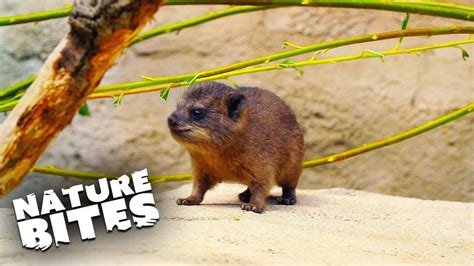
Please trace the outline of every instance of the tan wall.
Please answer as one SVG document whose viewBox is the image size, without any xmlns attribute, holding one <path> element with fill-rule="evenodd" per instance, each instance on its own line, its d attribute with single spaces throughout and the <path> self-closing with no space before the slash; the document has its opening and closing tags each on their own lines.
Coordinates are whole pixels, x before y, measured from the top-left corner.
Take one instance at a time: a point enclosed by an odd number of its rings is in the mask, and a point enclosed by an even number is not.
<svg viewBox="0 0 474 266">
<path fill-rule="evenodd" d="M 316 158 L 352 148 L 413 127 L 473 101 L 473 60 L 462 61 L 460 49 L 449 48 L 424 53 L 420 56 L 404 55 L 386 58 L 384 64 L 375 59 L 306 67 L 303 78 L 291 69 L 232 78 L 240 85 L 260 86 L 276 93 L 285 99 L 295 111 L 305 133 L 307 159 Z M 283 39 L 302 46 L 339 38 L 399 29 L 405 15 L 401 13 L 361 10 L 291 7 L 238 15 L 217 20 L 194 28 L 182 30 L 179 34 L 169 34 L 149 40 L 128 50 L 107 75 L 103 83 L 114 83 L 140 80 L 141 75 L 162 76 L 198 71 L 280 51 Z M 122 106 L 113 108 L 111 99 L 89 101 L 92 117 L 88 118 L 77 116 L 72 124 L 55 140 L 41 159 L 41 164 L 50 164 L 60 167 L 94 171 L 124 173 L 147 167 L 153 175 L 189 172 L 190 166 L 189 159 L 183 148 L 173 141 L 167 130 L 166 117 L 173 109 L 184 89 L 171 90 L 170 99 L 165 103 L 157 93 L 153 93 L 124 97 Z M 464 118 L 405 142 L 338 163 L 304 171 L 300 184 L 300 188 L 344 187 L 419 198 L 474 201 L 473 122 L 473 115 Z M 36 72 L 41 62 L 68 27 L 63 19 L 34 25 L 18 26 L 0 29 L 2 66 L 0 78 L 4 85 Z M 150 28 L 193 17 L 222 7 L 184 7 L 162 7 Z M 73 181 L 55 177 L 31 175 L 16 193 L 18 195 L 41 187 L 60 186 Z M 51 1 L 39 4 L 34 1 L 0 3 L 1 14 L 11 14 L 43 9 L 58 5 Z M 366 49 L 380 50 L 393 48 L 397 40 L 351 46 L 330 51 L 326 56 L 351 55 Z M 468 22 L 412 15 L 409 27 L 449 26 L 453 23 L 467 26 Z M 409 47 L 466 38 L 459 36 L 405 39 L 402 46 Z M 474 57 L 474 50 L 471 44 L 465 48 Z M 306 60 L 310 55 L 299 57 Z"/>
</svg>

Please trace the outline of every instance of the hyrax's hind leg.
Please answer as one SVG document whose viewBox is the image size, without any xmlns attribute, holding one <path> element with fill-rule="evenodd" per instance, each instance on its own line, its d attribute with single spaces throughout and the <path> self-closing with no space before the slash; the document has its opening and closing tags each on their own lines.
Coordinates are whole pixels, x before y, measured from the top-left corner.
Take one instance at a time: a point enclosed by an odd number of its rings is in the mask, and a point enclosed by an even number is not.
<svg viewBox="0 0 474 266">
<path fill-rule="evenodd" d="M 296 204 L 297 201 L 296 198 L 295 188 L 282 187 L 282 196 L 277 198 L 277 204 L 286 205 L 292 205 Z"/>
<path fill-rule="evenodd" d="M 249 203 L 250 202 L 251 194 L 250 188 L 247 188 L 245 191 L 241 192 L 238 196 L 241 201 L 245 203 Z"/>
<path fill-rule="evenodd" d="M 283 175 L 279 176 L 280 178 L 276 179 L 278 186 L 282 187 L 282 196 L 277 198 L 277 204 L 284 205 L 293 205 L 297 202 L 295 189 L 297 186 L 300 175 L 302 170 L 301 165 L 301 159 L 293 167 L 287 168 Z"/>
</svg>

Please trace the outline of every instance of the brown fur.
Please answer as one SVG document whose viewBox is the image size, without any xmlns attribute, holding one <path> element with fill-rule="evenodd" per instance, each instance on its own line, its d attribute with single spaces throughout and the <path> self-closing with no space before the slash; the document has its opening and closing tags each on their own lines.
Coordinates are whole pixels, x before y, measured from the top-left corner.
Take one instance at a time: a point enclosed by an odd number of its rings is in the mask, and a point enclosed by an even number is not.
<svg viewBox="0 0 474 266">
<path fill-rule="evenodd" d="M 173 137 L 187 149 L 192 159 L 193 167 L 193 191 L 189 197 L 177 200 L 178 205 L 191 205 L 200 204 L 207 190 L 221 182 L 235 182 L 247 185 L 248 189 L 238 195 L 242 202 L 241 209 L 262 212 L 265 206 L 265 201 L 271 187 L 275 184 L 283 188 L 283 195 L 278 199 L 278 203 L 288 205 L 296 203 L 295 189 L 302 170 L 302 164 L 304 149 L 303 135 L 294 114 L 287 104 L 273 93 L 262 89 L 250 87 L 243 87 L 237 90 L 216 82 L 211 82 L 198 85 L 185 94 L 182 102 L 178 104 L 177 110 L 169 118 L 169 126 Z M 193 114 L 194 109 L 198 109 L 198 114 Z"/>
</svg>

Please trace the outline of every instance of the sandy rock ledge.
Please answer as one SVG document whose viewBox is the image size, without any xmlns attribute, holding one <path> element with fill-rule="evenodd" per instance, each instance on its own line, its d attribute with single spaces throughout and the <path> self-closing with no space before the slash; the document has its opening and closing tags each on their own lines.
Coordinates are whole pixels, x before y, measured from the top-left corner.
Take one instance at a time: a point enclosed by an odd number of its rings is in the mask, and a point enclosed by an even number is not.
<svg viewBox="0 0 474 266">
<path fill-rule="evenodd" d="M 237 195 L 245 187 L 225 184 L 208 193 L 203 205 L 189 207 L 175 205 L 175 198 L 186 196 L 191 190 L 190 184 L 166 193 L 156 193 L 157 206 L 160 212 L 161 219 L 152 229 L 138 230 L 134 228 L 125 233 L 117 232 L 106 234 L 104 229 L 96 225 L 97 238 L 93 241 L 82 242 L 77 234 L 70 232 L 71 244 L 49 249 L 43 253 L 22 249 L 12 209 L 0 209 L 0 264 L 53 263 L 153 263 L 295 263 L 450 263 L 470 264 L 473 260 L 473 203 L 419 200 L 344 189 L 298 190 L 299 201 L 296 206 L 269 206 L 263 215 L 240 211 Z M 276 188 L 273 194 L 278 195 Z"/>
</svg>

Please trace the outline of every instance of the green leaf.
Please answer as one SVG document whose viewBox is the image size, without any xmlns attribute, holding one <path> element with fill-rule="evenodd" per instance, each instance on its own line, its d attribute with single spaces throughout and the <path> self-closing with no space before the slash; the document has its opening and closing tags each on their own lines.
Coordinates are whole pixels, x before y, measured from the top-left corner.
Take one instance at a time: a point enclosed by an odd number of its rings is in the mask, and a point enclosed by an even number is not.
<svg viewBox="0 0 474 266">
<path fill-rule="evenodd" d="M 88 107 L 87 103 L 85 103 L 80 107 L 79 112 L 79 114 L 82 116 L 91 116 L 91 113 Z"/>
<path fill-rule="evenodd" d="M 114 97 L 113 107 L 115 108 L 121 105 L 122 99 L 121 97 L 116 97 L 115 99 Z"/>
<path fill-rule="evenodd" d="M 185 79 L 185 82 L 190 86 L 188 87 L 192 87 L 195 83 L 197 79 L 201 74 L 199 74 L 195 75 L 195 76 L 191 78 Z"/>
<path fill-rule="evenodd" d="M 126 92 L 127 90 L 128 92 L 129 88 L 125 88 L 127 89 L 123 89 L 121 93 L 118 97 L 114 96 L 112 96 L 113 100 L 114 100 L 113 105 L 114 108 L 120 106 L 122 103 L 122 99 Z"/>
<path fill-rule="evenodd" d="M 384 55 L 378 52 L 372 50 L 366 49 L 368 50 L 364 50 L 363 52 L 374 56 L 377 57 L 382 58 L 380 57 L 384 57 Z"/>
<path fill-rule="evenodd" d="M 166 101 L 168 98 L 170 90 L 170 87 L 168 87 L 160 91 L 160 97 Z"/>
<path fill-rule="evenodd" d="M 122 104 L 122 100 L 124 93 L 120 94 L 118 97 L 112 96 L 114 100 L 113 105 L 114 109 L 115 108 L 121 105 Z"/>
<path fill-rule="evenodd" d="M 410 17 L 410 13 L 406 13 L 406 16 L 402 23 L 402 30 L 405 30 L 407 27 Z"/>
<path fill-rule="evenodd" d="M 294 67 L 294 68 L 302 77 L 304 75 L 304 71 L 300 68 L 298 67 Z"/>
<path fill-rule="evenodd" d="M 312 55 L 312 56 L 310 60 L 312 60 L 310 61 L 316 60 L 317 56 L 322 53 L 324 52 L 321 50 L 317 51 Z"/>
<path fill-rule="evenodd" d="M 460 47 L 459 48 L 461 49 L 462 53 L 462 57 L 464 61 L 467 61 L 467 57 L 468 58 L 470 57 L 467 51 L 464 49 Z"/>
<path fill-rule="evenodd" d="M 295 62 L 291 60 L 286 60 L 277 65 L 283 68 L 294 68 L 302 77 L 304 73 L 304 71 L 298 67 L 294 66 L 291 65 L 295 63 Z"/>
<path fill-rule="evenodd" d="M 284 68 L 288 67 L 292 67 L 290 65 L 295 63 L 291 60 L 286 60 L 277 65 Z"/>
<path fill-rule="evenodd" d="M 384 54 L 368 49 L 363 51 L 363 54 L 369 54 L 380 59 L 383 63 L 384 61 Z"/>
<path fill-rule="evenodd" d="M 287 47 L 288 46 L 293 47 L 291 48 L 299 49 L 303 47 L 298 45 L 288 42 L 290 41 L 285 40 L 282 45 L 282 47 L 283 49 Z"/>
<path fill-rule="evenodd" d="M 279 64 L 287 65 L 295 63 L 291 60 L 286 60 L 282 62 Z"/>
<path fill-rule="evenodd" d="M 232 79 L 229 77 L 225 78 L 237 89 L 239 89 L 240 88 L 236 81 Z"/>
<path fill-rule="evenodd" d="M 22 92 L 20 92 L 15 95 L 12 99 L 13 101 L 16 100 L 20 99 L 25 93 L 24 91 Z"/>
</svg>

